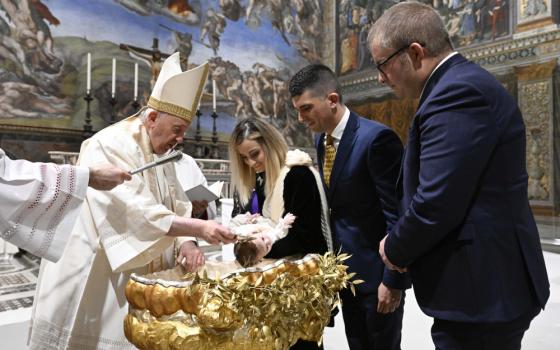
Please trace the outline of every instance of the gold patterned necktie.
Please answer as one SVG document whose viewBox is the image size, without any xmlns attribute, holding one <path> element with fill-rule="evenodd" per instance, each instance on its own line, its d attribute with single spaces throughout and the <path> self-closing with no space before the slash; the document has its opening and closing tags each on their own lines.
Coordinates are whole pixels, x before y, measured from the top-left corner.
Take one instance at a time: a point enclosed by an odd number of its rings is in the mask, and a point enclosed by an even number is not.
<svg viewBox="0 0 560 350">
<path fill-rule="evenodd" d="M 336 150 L 334 146 L 334 139 L 331 135 L 327 134 L 326 137 L 325 154 L 324 158 L 323 173 L 324 179 L 327 186 L 329 186 L 331 173 L 336 154 Z"/>
</svg>

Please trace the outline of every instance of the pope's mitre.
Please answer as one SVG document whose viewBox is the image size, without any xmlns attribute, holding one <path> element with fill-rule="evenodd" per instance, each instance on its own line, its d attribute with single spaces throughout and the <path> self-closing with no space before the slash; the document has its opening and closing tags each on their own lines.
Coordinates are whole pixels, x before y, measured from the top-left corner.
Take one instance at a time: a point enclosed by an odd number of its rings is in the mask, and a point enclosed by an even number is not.
<svg viewBox="0 0 560 350">
<path fill-rule="evenodd" d="M 201 98 L 203 88 L 207 79 L 209 67 L 208 62 L 206 62 L 197 67 L 187 71 L 183 72 L 180 65 L 180 57 L 178 52 L 167 58 L 163 64 L 159 75 L 153 89 L 147 105 L 152 108 L 161 112 L 165 112 L 190 122 L 195 114 Z"/>
</svg>

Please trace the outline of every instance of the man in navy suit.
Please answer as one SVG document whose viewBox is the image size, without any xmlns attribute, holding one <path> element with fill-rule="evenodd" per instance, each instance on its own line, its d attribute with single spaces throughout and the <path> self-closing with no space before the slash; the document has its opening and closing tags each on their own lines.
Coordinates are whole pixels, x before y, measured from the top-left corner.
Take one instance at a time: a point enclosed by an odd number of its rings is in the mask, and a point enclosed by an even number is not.
<svg viewBox="0 0 560 350">
<path fill-rule="evenodd" d="M 397 204 L 395 186 L 402 154 L 402 142 L 392 130 L 376 122 L 365 119 L 353 113 L 343 104 L 338 82 L 333 72 L 326 66 L 316 64 L 305 67 L 293 76 L 289 85 L 292 101 L 299 114 L 299 120 L 320 135 L 317 139 L 318 162 L 328 199 L 335 249 L 352 255 L 348 262 L 349 272 L 356 272 L 356 278 L 366 281 L 357 286 L 355 298 L 347 289 L 341 292 L 343 314 L 348 342 L 351 349 L 400 349 L 404 296 L 402 290 L 410 286 L 406 275 L 387 269 L 378 253 L 379 242 L 397 221 Z M 326 164 L 326 147 L 334 147 L 334 161 L 331 166 Z"/>
<path fill-rule="evenodd" d="M 432 337 L 437 349 L 519 349 L 523 335 L 532 320 L 544 306 L 549 296 L 549 285 L 537 229 L 528 201 L 526 161 L 526 134 L 523 119 L 515 101 L 491 74 L 454 51 L 441 18 L 431 7 L 415 2 L 404 2 L 389 8 L 375 23 L 370 32 L 368 40 L 380 82 L 389 85 L 399 97 L 419 98 L 419 104 L 411 125 L 398 186 L 400 201 L 400 218 L 380 244 L 380 254 L 389 268 L 400 270 L 409 269 L 417 300 L 423 312 L 434 318 Z"/>
</svg>

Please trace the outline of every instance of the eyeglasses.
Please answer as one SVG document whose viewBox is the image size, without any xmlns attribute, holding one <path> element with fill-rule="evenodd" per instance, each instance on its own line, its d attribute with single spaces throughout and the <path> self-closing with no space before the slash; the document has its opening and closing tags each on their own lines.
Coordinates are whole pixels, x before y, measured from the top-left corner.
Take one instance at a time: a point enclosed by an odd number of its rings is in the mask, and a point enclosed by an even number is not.
<svg viewBox="0 0 560 350">
<path fill-rule="evenodd" d="M 387 63 L 393 58 L 399 54 L 404 50 L 408 48 L 409 48 L 412 43 L 411 43 L 402 47 L 389 56 L 385 59 L 378 63 L 376 65 L 377 70 L 384 75 L 386 75 L 386 73 L 380 68 Z M 422 43 L 419 44 L 423 47 L 424 47 L 424 44 Z"/>
</svg>

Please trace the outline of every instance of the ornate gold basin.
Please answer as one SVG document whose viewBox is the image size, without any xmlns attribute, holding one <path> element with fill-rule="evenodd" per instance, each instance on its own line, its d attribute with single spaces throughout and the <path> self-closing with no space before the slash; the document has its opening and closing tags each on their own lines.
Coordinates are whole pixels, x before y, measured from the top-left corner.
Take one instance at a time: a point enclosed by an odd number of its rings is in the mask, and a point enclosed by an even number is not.
<svg viewBox="0 0 560 350">
<path fill-rule="evenodd" d="M 124 322 L 125 333 L 128 340 L 141 349 L 287 349 L 299 339 L 321 342 L 323 330 L 329 321 L 332 308 L 339 302 L 338 291 L 359 281 L 351 282 L 352 274 L 347 274 L 343 262 L 348 256 L 328 253 L 323 256 L 310 254 L 299 260 L 281 259 L 277 261 L 268 260 L 253 268 L 241 269 L 237 263 L 217 263 L 207 262 L 205 270 L 200 273 L 183 274 L 178 268 L 144 276 L 132 275 L 126 287 L 126 296 L 129 303 L 129 312 Z"/>
</svg>

